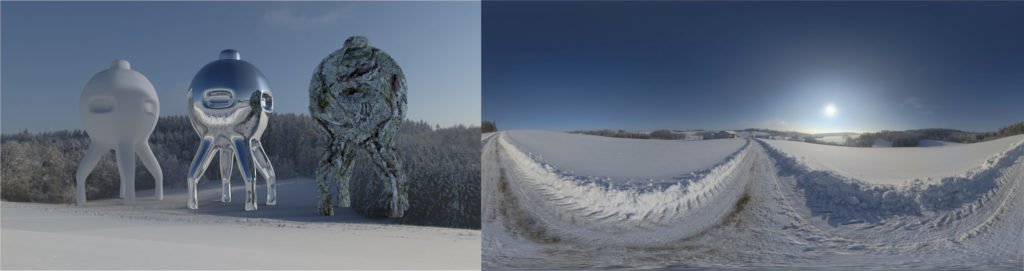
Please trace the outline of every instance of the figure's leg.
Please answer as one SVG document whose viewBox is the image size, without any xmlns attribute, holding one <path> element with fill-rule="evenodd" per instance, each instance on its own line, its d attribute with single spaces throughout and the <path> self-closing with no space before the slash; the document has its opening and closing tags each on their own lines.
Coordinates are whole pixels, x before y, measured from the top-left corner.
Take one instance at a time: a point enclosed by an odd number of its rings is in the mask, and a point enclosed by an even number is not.
<svg viewBox="0 0 1024 271">
<path fill-rule="evenodd" d="M 162 170 L 147 140 L 145 140 L 140 142 L 136 143 L 135 149 L 138 156 L 142 163 L 153 176 L 155 181 L 154 193 L 157 200 L 163 200 L 163 177 Z"/>
<path fill-rule="evenodd" d="M 86 195 L 85 182 L 87 177 L 96 166 L 104 154 L 108 149 L 100 147 L 94 144 L 89 147 L 80 163 L 76 173 L 76 203 L 79 205 L 84 205 L 86 201 Z"/>
<path fill-rule="evenodd" d="M 315 171 L 318 194 L 318 204 L 317 213 L 321 215 L 329 216 L 333 215 L 332 195 L 329 188 L 330 184 L 331 176 L 336 176 L 332 172 L 334 171 L 336 159 L 335 158 L 338 154 L 333 146 L 333 142 L 328 145 L 328 146 L 321 158 Z"/>
<path fill-rule="evenodd" d="M 121 181 L 119 183 L 119 198 L 123 199 L 125 198 L 126 184 L 125 182 Z M 116 150 L 115 152 L 115 158 L 116 156 Z"/>
<path fill-rule="evenodd" d="M 266 181 L 267 191 L 267 198 L 266 205 L 276 205 L 276 176 L 272 165 L 260 141 L 258 140 L 252 140 L 252 152 L 256 168 Z"/>
<path fill-rule="evenodd" d="M 232 139 L 234 151 L 236 156 L 239 168 L 240 174 L 244 181 L 246 195 L 245 200 L 245 211 L 253 211 L 257 210 L 256 195 L 257 192 L 255 188 L 256 185 L 255 178 L 256 171 L 254 165 L 251 149 L 251 145 L 249 141 L 243 137 L 234 137 Z"/>
<path fill-rule="evenodd" d="M 231 202 L 231 186 L 230 182 L 232 170 L 234 159 L 234 154 L 232 148 L 225 148 L 221 150 L 219 156 L 220 172 L 222 183 L 222 197 L 221 201 L 226 203 Z"/>
<path fill-rule="evenodd" d="M 331 181 L 334 181 L 336 197 L 339 205 L 343 207 L 349 207 L 348 185 L 350 176 L 352 162 L 356 148 L 353 144 L 340 140 L 333 140 L 321 160 L 316 171 L 317 181 L 319 193 L 319 200 L 318 213 L 321 215 L 333 215 L 333 209 L 332 194 L 330 190 Z"/>
<path fill-rule="evenodd" d="M 197 186 L 199 180 L 209 165 L 212 160 L 212 157 L 216 154 L 217 150 L 213 145 L 214 137 L 204 137 L 201 140 L 195 156 L 189 168 L 187 178 L 187 182 L 189 193 L 188 208 L 193 209 L 198 209 Z"/>
<path fill-rule="evenodd" d="M 388 200 L 388 216 L 394 218 L 402 217 L 409 206 L 407 195 L 407 180 L 401 168 L 401 162 L 396 150 L 392 145 L 385 142 L 372 142 L 369 150 L 376 167 L 378 175 L 384 178 L 385 196 Z"/>
<path fill-rule="evenodd" d="M 135 151 L 134 149 L 135 143 L 130 141 L 126 141 L 124 142 L 119 142 L 116 150 L 117 164 L 121 182 L 124 192 L 123 202 L 126 204 L 131 204 L 135 202 L 135 185 L 134 181 L 135 173 Z"/>
<path fill-rule="evenodd" d="M 349 143 L 340 151 L 341 155 L 336 158 L 341 160 L 336 162 L 339 166 L 337 174 L 337 182 L 335 186 L 338 206 L 347 208 L 351 206 L 350 183 L 351 178 L 354 168 L 353 166 L 356 159 L 356 154 L 360 147 L 353 143 Z"/>
</svg>

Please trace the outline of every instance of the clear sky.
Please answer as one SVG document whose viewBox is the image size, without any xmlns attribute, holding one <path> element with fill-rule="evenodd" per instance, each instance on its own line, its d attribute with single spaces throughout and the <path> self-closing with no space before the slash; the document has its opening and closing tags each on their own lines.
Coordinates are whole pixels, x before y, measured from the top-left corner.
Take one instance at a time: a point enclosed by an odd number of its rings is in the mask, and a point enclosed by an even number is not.
<svg viewBox="0 0 1024 271">
<path fill-rule="evenodd" d="M 0 50 L 2 131 L 7 134 L 22 130 L 43 131 L 82 128 L 78 113 L 78 99 L 84 85 L 94 74 L 109 67 L 113 59 L 126 59 L 153 83 L 160 97 L 162 115 L 185 115 L 185 96 L 190 80 L 202 66 L 216 59 L 222 49 L 233 48 L 239 51 L 243 59 L 253 63 L 266 75 L 275 95 L 275 112 L 308 113 L 308 85 L 314 69 L 326 55 L 342 47 L 344 40 L 351 35 L 366 35 L 371 44 L 391 54 L 402 67 L 407 78 L 409 98 L 407 118 L 447 126 L 458 124 L 478 124 L 480 119 L 481 58 L 480 3 L 468 2 L 163 2 L 95 2 L 91 3 L 43 2 L 5 2 L 0 5 L 2 12 L 2 37 Z"/>
<path fill-rule="evenodd" d="M 499 129 L 532 129 L 565 130 L 605 128 L 643 130 L 666 128 L 680 129 L 761 128 L 815 132 L 899 130 L 921 128 L 953 128 L 974 131 L 990 131 L 1024 119 L 1024 2 L 952 3 L 899 2 L 895 3 L 718 2 L 558 3 L 486 2 L 483 6 L 483 119 L 496 121 Z"/>
</svg>

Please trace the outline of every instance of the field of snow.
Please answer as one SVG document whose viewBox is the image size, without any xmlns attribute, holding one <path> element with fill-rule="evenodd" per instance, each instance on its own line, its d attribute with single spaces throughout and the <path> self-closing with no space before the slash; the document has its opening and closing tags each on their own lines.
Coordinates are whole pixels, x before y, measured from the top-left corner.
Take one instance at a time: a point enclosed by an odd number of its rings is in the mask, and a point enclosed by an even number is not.
<svg viewBox="0 0 1024 271">
<path fill-rule="evenodd" d="M 500 174 L 496 176 L 485 174 L 484 178 L 514 179 L 520 181 L 501 183 L 498 191 L 517 201 L 532 203 L 522 207 L 529 210 L 533 217 L 555 226 L 550 229 L 559 236 L 597 243 L 632 244 L 658 242 L 691 235 L 722 217 L 740 195 L 747 179 L 730 176 L 732 170 L 743 163 L 749 140 L 678 141 L 622 139 L 550 132 L 514 131 L 499 134 L 484 148 L 484 160 L 501 159 L 500 165 L 504 170 L 484 172 Z M 677 176 L 652 182 L 624 182 L 573 174 L 584 168 L 564 169 L 533 158 L 511 142 L 527 142 L 536 150 L 545 150 L 544 161 L 553 161 L 545 154 L 556 154 L 554 161 L 567 162 L 578 159 L 601 163 L 601 156 L 616 163 L 602 163 L 609 168 L 586 167 L 590 174 L 613 173 L 617 169 L 629 173 L 637 172 L 631 167 L 640 167 L 647 162 L 659 164 L 650 170 L 662 170 L 654 173 L 659 176 Z M 698 159 L 679 159 L 688 156 L 693 157 L 696 150 L 705 151 L 718 157 Z M 484 193 L 484 205 L 499 206 L 505 204 Z M 681 160 L 686 163 L 675 162 L 677 171 L 673 172 L 662 160 Z M 647 152 L 651 158 L 643 158 L 637 148 Z M 558 151 L 570 153 L 574 156 L 558 156 Z M 624 178 L 636 178 L 631 175 L 619 173 Z"/>
<path fill-rule="evenodd" d="M 561 170 L 573 175 L 603 177 L 615 181 L 638 180 L 662 180 L 714 166 L 740 149 L 746 142 L 741 139 L 728 139 L 682 142 L 670 140 L 653 140 L 616 138 L 543 131 L 513 131 L 505 133 L 506 139 L 520 150 L 534 158 L 556 166 Z"/>
<path fill-rule="evenodd" d="M 598 151 L 584 155 L 584 149 L 614 150 L 642 157 L 641 149 L 673 160 L 660 149 L 685 149 L 691 146 L 669 146 L 660 140 L 614 140 L 597 147 L 581 136 L 529 131 L 500 132 L 484 145 L 482 165 L 483 197 L 483 267 L 488 268 L 557 268 L 580 269 L 611 268 L 686 268 L 791 269 L 826 268 L 847 270 L 878 269 L 1023 269 L 1024 259 L 1024 200 L 1019 187 L 1024 180 L 1024 135 L 982 143 L 930 148 L 847 148 L 799 142 L 748 139 L 699 142 L 734 152 L 710 157 L 679 159 L 703 163 L 682 164 L 676 173 L 697 172 L 696 177 L 679 179 L 675 185 L 617 185 L 595 181 L 567 170 L 557 152 L 575 150 L 600 164 L 600 158 L 615 159 Z M 619 169 L 607 163 L 601 174 Z M 628 166 L 644 163 L 647 159 L 634 159 Z M 531 157 L 527 150 L 548 152 Z M 692 144 L 680 140 L 672 144 Z"/>
<path fill-rule="evenodd" d="M 6 202 L 0 203 L 0 243 L 2 251 L 2 269 L 314 269 L 479 269 L 480 231 L 391 224 L 389 219 L 368 219 L 344 208 L 338 209 L 332 218 L 315 215 L 316 198 L 314 181 L 308 178 L 278 181 L 278 206 L 265 206 L 261 197 L 258 211 L 244 212 L 241 185 L 236 185 L 232 203 L 220 203 L 220 181 L 204 181 L 200 195 L 200 210 L 186 209 L 186 194 L 184 189 L 167 189 L 164 201 L 153 200 L 151 191 L 139 191 L 140 197 L 135 205 L 121 205 L 117 199 L 91 200 L 84 206 Z M 259 195 L 266 196 L 261 185 Z"/>
<path fill-rule="evenodd" d="M 884 184 L 900 184 L 914 180 L 933 181 L 952 176 L 964 176 L 979 168 L 983 168 L 1002 156 L 1004 152 L 1021 144 L 1024 139 L 1024 134 L 981 143 L 965 145 L 952 145 L 941 148 L 864 148 L 832 146 L 791 141 L 765 140 L 767 144 L 783 152 L 794 156 L 813 170 L 829 171 L 866 182 Z"/>
</svg>

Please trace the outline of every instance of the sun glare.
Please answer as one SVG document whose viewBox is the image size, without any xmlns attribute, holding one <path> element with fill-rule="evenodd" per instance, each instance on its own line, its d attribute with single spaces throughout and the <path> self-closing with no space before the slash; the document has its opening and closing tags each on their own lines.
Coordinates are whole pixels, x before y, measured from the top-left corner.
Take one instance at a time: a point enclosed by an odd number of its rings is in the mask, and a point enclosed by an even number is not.
<svg viewBox="0 0 1024 271">
<path fill-rule="evenodd" d="M 824 109 L 823 112 L 826 117 L 832 117 L 836 115 L 837 111 L 837 107 L 833 104 L 829 103 L 831 104 L 827 104 Z"/>
</svg>

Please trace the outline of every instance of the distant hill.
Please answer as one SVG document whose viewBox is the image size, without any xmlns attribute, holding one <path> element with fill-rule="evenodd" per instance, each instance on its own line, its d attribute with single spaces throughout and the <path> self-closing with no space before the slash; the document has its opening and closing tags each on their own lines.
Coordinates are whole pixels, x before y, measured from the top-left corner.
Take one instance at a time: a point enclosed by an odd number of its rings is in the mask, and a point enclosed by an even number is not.
<svg viewBox="0 0 1024 271">
<path fill-rule="evenodd" d="M 821 137 L 840 136 L 859 136 L 860 134 L 861 133 L 849 132 L 837 132 L 833 133 L 822 133 L 812 134 L 815 136 Z"/>
<path fill-rule="evenodd" d="M 870 133 L 841 132 L 812 134 L 792 131 L 782 131 L 767 129 L 750 128 L 739 130 L 708 130 L 700 129 L 678 130 L 658 130 L 650 133 L 611 129 L 599 130 L 571 131 L 573 133 L 622 138 L 649 139 L 695 140 L 723 138 L 722 134 L 733 134 L 739 137 L 752 137 L 799 141 L 819 144 L 862 147 L 883 146 L 890 147 L 909 147 L 946 145 L 960 143 L 972 143 L 991 140 L 1014 135 L 1024 134 L 1024 121 L 1003 127 L 997 131 L 987 132 L 973 132 L 943 128 L 918 129 L 899 131 L 883 131 Z"/>
</svg>

